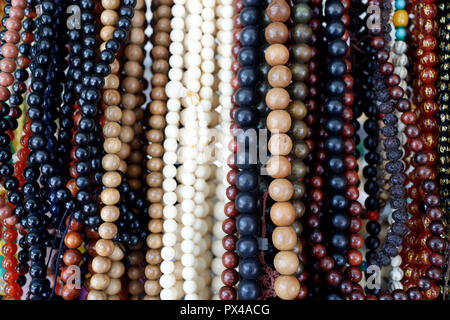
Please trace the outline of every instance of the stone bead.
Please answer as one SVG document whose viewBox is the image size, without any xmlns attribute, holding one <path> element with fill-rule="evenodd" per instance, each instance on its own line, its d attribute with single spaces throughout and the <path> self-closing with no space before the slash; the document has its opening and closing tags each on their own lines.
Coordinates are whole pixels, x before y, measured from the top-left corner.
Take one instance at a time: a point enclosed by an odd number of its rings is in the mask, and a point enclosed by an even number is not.
<svg viewBox="0 0 450 320">
<path fill-rule="evenodd" d="M 293 276 L 280 275 L 275 281 L 274 288 L 274 290 L 278 297 L 284 300 L 291 300 L 295 299 L 298 295 L 300 291 L 300 284 L 298 280 Z"/>
<path fill-rule="evenodd" d="M 268 80 L 269 84 L 273 87 L 278 87 L 283 88 L 287 87 L 290 83 L 292 78 L 292 74 L 290 69 L 287 67 L 283 65 L 278 65 L 271 68 L 268 74 Z"/>
<path fill-rule="evenodd" d="M 294 206 L 289 202 L 277 202 L 272 205 L 272 206 L 270 210 L 270 216 L 273 223 L 278 226 L 288 226 L 292 224 L 295 220 L 296 218 L 296 214 Z"/>
<path fill-rule="evenodd" d="M 280 251 L 275 255 L 274 260 L 274 266 L 277 271 L 282 275 L 290 275 L 294 274 L 297 270 L 299 266 L 299 260 L 297 256 L 294 252 L 290 251 Z"/>
<path fill-rule="evenodd" d="M 289 160 L 285 157 L 283 156 L 272 156 L 268 161 L 266 167 L 267 172 L 271 177 L 276 178 L 283 178 L 287 177 L 290 173 L 291 169 L 291 164 Z"/>
<path fill-rule="evenodd" d="M 275 0 L 277 1 L 272 1 L 267 8 L 267 14 L 270 20 L 276 22 L 284 22 L 288 20 L 290 16 L 290 12 L 291 12 L 289 5 L 283 0 Z"/>
<path fill-rule="evenodd" d="M 288 251 L 293 250 L 297 243 L 297 236 L 295 230 L 291 226 L 288 226 L 284 227 L 276 227 L 273 232 L 272 236 L 272 240 L 273 244 L 279 251 L 286 250 Z"/>
<path fill-rule="evenodd" d="M 269 140 L 268 144 L 268 148 L 271 154 L 274 155 L 281 155 L 286 156 L 291 152 L 292 148 L 292 141 L 290 137 L 286 134 L 283 133 L 279 134 L 273 134 Z"/>
<path fill-rule="evenodd" d="M 290 96 L 287 90 L 283 88 L 271 88 L 267 93 L 265 97 L 265 101 L 267 105 L 270 109 L 275 110 L 285 109 L 289 104 L 290 100 Z"/>
<path fill-rule="evenodd" d="M 284 110 L 273 110 L 268 114 L 267 119 L 266 121 L 268 130 L 273 133 L 284 133 L 288 132 L 291 126 L 291 118 L 288 112 Z"/>
<path fill-rule="evenodd" d="M 289 32 L 287 26 L 283 23 L 277 22 L 273 22 L 266 27 L 265 32 L 265 37 L 266 41 L 270 44 L 276 44 L 274 43 L 282 44 L 286 42 L 289 36 Z"/>
<path fill-rule="evenodd" d="M 269 194 L 271 198 L 275 201 L 281 202 L 290 200 L 294 192 L 293 186 L 291 182 L 287 179 L 275 179 L 270 183 L 269 188 Z"/>
<path fill-rule="evenodd" d="M 266 49 L 265 58 L 268 64 L 272 66 L 280 65 L 284 65 L 288 62 L 289 58 L 289 51 L 286 46 L 285 46 L 281 44 L 272 44 Z"/>
</svg>

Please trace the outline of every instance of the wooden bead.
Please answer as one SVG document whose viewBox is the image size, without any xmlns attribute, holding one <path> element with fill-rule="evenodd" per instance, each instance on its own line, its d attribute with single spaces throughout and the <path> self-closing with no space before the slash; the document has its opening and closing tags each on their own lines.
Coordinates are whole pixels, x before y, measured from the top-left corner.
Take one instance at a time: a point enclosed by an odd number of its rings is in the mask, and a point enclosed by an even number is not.
<svg viewBox="0 0 450 320">
<path fill-rule="evenodd" d="M 107 188 L 103 190 L 102 191 L 100 195 L 101 201 L 106 205 L 113 205 L 117 203 L 120 199 L 120 194 L 118 190 L 114 188 Z"/>
<path fill-rule="evenodd" d="M 108 273 L 108 276 L 112 278 L 118 279 L 119 278 L 123 275 L 125 271 L 125 267 L 123 263 L 119 261 L 113 261 L 111 267 L 111 268 Z"/>
<path fill-rule="evenodd" d="M 93 258 L 92 263 L 92 268 L 95 273 L 106 273 L 110 270 L 111 266 L 111 260 L 108 258 L 100 256 L 97 256 Z"/>
<path fill-rule="evenodd" d="M 106 257 L 110 256 L 113 252 L 114 248 L 114 243 L 110 240 L 100 239 L 96 242 L 95 249 L 98 255 Z"/>
<path fill-rule="evenodd" d="M 108 222 L 103 222 L 99 227 L 98 232 L 101 238 L 106 239 L 113 239 L 116 235 L 118 230 L 116 225 L 114 223 Z"/>
<path fill-rule="evenodd" d="M 93 288 L 95 290 L 103 291 L 108 287 L 110 280 L 110 279 L 107 275 L 98 273 L 99 274 L 94 274 L 91 278 L 90 282 L 91 288 Z"/>
<path fill-rule="evenodd" d="M 100 212 L 102 220 L 106 222 L 112 222 L 116 221 L 119 217 L 120 216 L 120 212 L 118 208 L 115 206 L 104 206 L 101 210 L 101 212 Z"/>
</svg>

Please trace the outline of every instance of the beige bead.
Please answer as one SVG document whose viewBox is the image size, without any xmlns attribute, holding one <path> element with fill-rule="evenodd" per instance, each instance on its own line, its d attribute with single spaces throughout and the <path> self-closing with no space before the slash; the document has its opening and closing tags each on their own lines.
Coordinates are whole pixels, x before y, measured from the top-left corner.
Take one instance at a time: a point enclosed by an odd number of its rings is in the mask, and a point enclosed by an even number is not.
<svg viewBox="0 0 450 320">
<path fill-rule="evenodd" d="M 122 142 L 117 138 L 106 138 L 103 145 L 105 152 L 114 154 L 119 152 L 121 149 Z"/>
<path fill-rule="evenodd" d="M 152 280 L 158 280 L 161 275 L 160 267 L 158 265 L 154 265 L 148 264 L 147 265 L 145 268 L 145 275 L 147 279 Z"/>
<path fill-rule="evenodd" d="M 120 199 L 120 194 L 118 190 L 114 188 L 107 188 L 103 190 L 102 191 L 100 195 L 101 201 L 106 205 L 113 205 L 117 203 Z"/>
<path fill-rule="evenodd" d="M 108 106 L 105 110 L 105 118 L 110 121 L 114 121 L 116 122 L 120 121 L 122 117 L 122 113 L 121 109 L 117 106 Z"/>
<path fill-rule="evenodd" d="M 114 10 L 103 10 L 103 11 L 101 14 L 100 19 L 103 25 L 108 26 L 114 26 L 116 25 L 119 18 L 119 17 L 118 13 Z"/>
<path fill-rule="evenodd" d="M 88 294 L 87 296 L 87 300 L 106 300 L 107 298 L 107 296 L 105 292 L 95 290 L 91 290 Z"/>
<path fill-rule="evenodd" d="M 279 134 L 273 134 L 269 140 L 268 144 L 268 148 L 271 154 L 274 155 L 282 155 L 286 156 L 287 155 L 291 152 L 293 144 L 291 138 L 286 134 L 283 133 Z"/>
<path fill-rule="evenodd" d="M 119 9 L 121 0 L 102 0 L 101 3 L 103 8 L 109 10 L 115 10 Z"/>
<path fill-rule="evenodd" d="M 117 295 L 108 295 L 107 300 L 120 300 L 120 297 Z"/>
<path fill-rule="evenodd" d="M 146 242 L 148 247 L 152 249 L 158 249 L 162 247 L 162 235 L 160 234 L 151 234 L 147 236 Z"/>
<path fill-rule="evenodd" d="M 108 258 L 100 256 L 97 256 L 93 258 L 92 263 L 92 268 L 94 272 L 99 273 L 106 273 L 110 270 L 111 266 L 111 260 Z"/>
<path fill-rule="evenodd" d="M 119 173 L 114 171 L 109 171 L 111 172 L 107 172 L 103 175 L 102 180 L 103 185 L 109 188 L 115 188 L 119 186 L 121 182 L 121 177 Z"/>
<path fill-rule="evenodd" d="M 300 290 L 300 284 L 298 280 L 293 276 L 280 275 L 275 281 L 274 288 L 276 293 L 278 297 L 284 300 L 291 300 L 295 299 L 298 295 Z"/>
<path fill-rule="evenodd" d="M 113 33 L 115 29 L 113 26 L 104 26 L 101 30 L 100 32 L 100 36 L 102 40 L 106 42 L 107 41 L 113 38 Z"/>
<path fill-rule="evenodd" d="M 110 259 L 114 261 L 119 261 L 123 259 L 124 257 L 124 251 L 118 246 L 120 245 L 115 245 L 114 250 L 113 248 L 113 252 L 109 257 Z"/>
<path fill-rule="evenodd" d="M 121 283 L 119 279 L 111 278 L 110 277 L 110 282 L 108 287 L 106 288 L 105 292 L 109 295 L 116 295 L 120 292 L 121 288 Z"/>
<path fill-rule="evenodd" d="M 114 245 L 113 241 L 104 239 L 99 239 L 96 243 L 96 244 L 95 248 L 98 255 L 105 257 L 107 257 L 111 255 L 114 249 Z"/>
<path fill-rule="evenodd" d="M 104 89 L 118 89 L 120 84 L 120 81 L 118 76 L 114 74 L 111 74 L 106 77 L 105 78 L 105 82 Z"/>
<path fill-rule="evenodd" d="M 154 296 L 159 294 L 161 290 L 161 287 L 158 280 L 147 280 L 146 282 L 145 280 L 144 289 L 146 294 L 150 296 Z"/>
<path fill-rule="evenodd" d="M 95 274 L 91 277 L 90 284 L 91 287 L 96 290 L 103 291 L 108 287 L 110 280 L 110 279 L 107 275 L 98 273 L 99 274 Z"/>
<path fill-rule="evenodd" d="M 103 127 L 103 133 L 105 137 L 110 138 L 117 137 L 120 135 L 121 127 L 117 122 L 107 122 Z"/>
<path fill-rule="evenodd" d="M 280 274 L 285 275 L 290 275 L 294 274 L 297 270 L 299 265 L 299 260 L 296 254 L 291 251 L 280 251 L 275 255 L 274 260 L 274 264 L 275 268 Z"/>
<path fill-rule="evenodd" d="M 123 173 L 124 175 L 127 171 L 127 165 L 126 161 L 122 160 L 121 159 L 120 164 L 118 170 L 119 171 Z"/>
<path fill-rule="evenodd" d="M 105 170 L 110 171 L 114 171 L 118 169 L 120 164 L 120 159 L 117 155 L 113 154 L 106 154 L 102 159 L 102 166 Z"/>
<path fill-rule="evenodd" d="M 119 278 L 123 275 L 125 271 L 125 267 L 123 263 L 119 261 L 114 261 L 111 266 L 111 268 L 109 272 L 108 271 L 108 276 L 111 276 L 109 277 L 117 279 Z"/>
<path fill-rule="evenodd" d="M 111 69 L 111 73 L 118 73 L 120 70 L 120 64 L 118 60 L 116 58 L 110 65 Z"/>
<path fill-rule="evenodd" d="M 113 239 L 116 235 L 118 230 L 116 225 L 113 223 L 109 222 L 105 222 L 101 224 L 98 229 L 98 232 L 101 238 L 106 239 Z"/>
<path fill-rule="evenodd" d="M 106 222 L 112 222 L 116 221 L 119 217 L 120 216 L 120 212 L 118 208 L 115 206 L 104 206 L 101 210 L 101 212 L 100 212 L 102 220 Z"/>
<path fill-rule="evenodd" d="M 287 177 L 290 173 L 291 169 L 291 164 L 289 160 L 285 157 L 283 156 L 272 156 L 267 162 L 266 168 L 267 172 L 271 177 L 276 178 L 283 178 Z"/>
</svg>

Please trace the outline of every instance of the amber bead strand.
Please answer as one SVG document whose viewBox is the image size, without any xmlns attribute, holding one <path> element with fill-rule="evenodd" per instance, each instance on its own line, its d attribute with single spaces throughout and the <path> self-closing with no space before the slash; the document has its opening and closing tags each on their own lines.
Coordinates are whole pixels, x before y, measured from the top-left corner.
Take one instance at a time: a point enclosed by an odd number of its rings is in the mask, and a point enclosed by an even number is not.
<svg viewBox="0 0 450 320">
<path fill-rule="evenodd" d="M 271 219 L 276 226 L 272 235 L 273 246 L 280 251 L 274 259 L 275 270 L 281 274 L 275 280 L 274 288 L 277 296 L 285 300 L 294 300 L 300 292 L 300 284 L 295 275 L 299 265 L 299 259 L 297 255 L 298 241 L 296 231 L 292 224 L 295 220 L 295 208 L 290 201 L 294 194 L 293 185 L 287 178 L 291 172 L 291 163 L 287 156 L 292 151 L 292 139 L 286 134 L 291 128 L 291 116 L 286 110 L 290 101 L 290 95 L 285 88 L 289 85 L 292 78 L 292 72 L 285 66 L 289 60 L 289 51 L 285 44 L 287 40 L 289 33 L 285 23 L 289 19 L 291 10 L 288 4 L 283 0 L 276 0 L 271 2 L 267 8 L 267 14 L 272 23 L 266 27 L 265 40 L 270 44 L 265 53 L 265 59 L 271 67 L 268 76 L 268 81 L 274 87 L 266 93 L 266 104 L 271 110 L 267 117 L 267 127 L 271 134 L 268 147 L 272 155 L 266 165 L 267 173 L 274 179 L 269 186 L 269 195 L 275 202 L 271 208 Z M 272 37 L 270 31 L 279 29 L 279 37 Z M 278 74 L 280 78 L 276 79 Z"/>
<path fill-rule="evenodd" d="M 151 90 L 152 101 L 148 107 L 150 115 L 146 136 L 149 143 L 147 150 L 151 151 L 150 147 L 154 144 L 159 144 L 163 142 L 164 136 L 163 130 L 165 125 L 164 116 L 167 110 L 166 103 L 167 98 L 158 93 L 167 84 L 168 80 L 167 74 L 169 69 L 167 63 L 168 59 L 156 54 L 159 46 L 161 52 L 168 48 L 170 43 L 169 36 L 171 30 L 170 26 L 171 10 L 172 1 L 155 1 L 152 6 L 153 16 L 152 25 L 154 29 L 151 39 L 153 45 L 152 56 L 153 60 L 152 67 L 153 74 L 152 79 L 152 92 Z M 144 299 L 159 299 L 159 295 L 161 288 L 159 281 L 161 274 L 160 265 L 161 259 L 149 259 L 145 269 L 146 281 L 144 287 L 146 295 Z M 161 188 L 163 180 L 162 171 L 164 164 L 160 156 L 153 155 L 147 161 L 147 175 L 146 180 L 150 191 L 153 188 Z M 151 219 L 148 226 L 150 232 L 154 237 L 162 234 L 164 224 L 162 218 L 163 205 L 161 199 L 155 199 L 153 196 L 150 200 L 149 214 Z M 155 257 L 160 255 L 161 246 L 155 246 L 155 241 L 147 242 L 148 252 L 158 252 L 158 255 L 153 254 L 148 257 Z"/>
<path fill-rule="evenodd" d="M 423 240 L 422 246 L 431 252 L 429 261 L 426 265 L 425 273 L 416 280 L 417 287 L 421 290 L 424 298 L 430 300 L 437 299 L 440 293 L 438 284 L 441 278 L 443 263 L 442 254 L 446 247 L 446 242 L 442 237 L 445 231 L 443 223 L 443 215 L 438 192 L 437 173 L 434 167 L 438 159 L 436 148 L 438 140 L 438 124 L 436 115 L 439 108 L 435 95 L 429 94 L 436 91 L 437 72 L 435 65 L 439 62 L 436 54 L 437 40 L 435 36 L 437 32 L 437 8 L 434 0 L 427 3 L 416 3 L 416 17 L 420 16 L 419 20 L 420 36 L 421 41 L 417 53 L 418 87 L 420 96 L 419 115 L 419 125 L 421 129 L 421 136 L 424 147 L 422 151 L 416 154 L 415 159 L 418 164 L 416 178 L 420 184 L 419 190 L 425 205 L 425 216 L 430 220 L 425 224 L 428 234 Z"/>
<path fill-rule="evenodd" d="M 119 261 L 113 261 L 111 257 L 116 250 L 121 250 L 112 240 L 116 235 L 118 231 L 115 221 L 119 218 L 120 213 L 117 205 L 120 200 L 120 194 L 117 188 L 122 180 L 120 171 L 124 172 L 124 165 L 118 154 L 122 148 L 122 143 L 120 139 L 122 111 L 119 107 L 120 99 L 119 87 L 120 80 L 117 74 L 119 70 L 119 63 L 116 56 L 111 68 L 111 74 L 106 77 L 102 95 L 103 109 L 105 120 L 103 131 L 105 139 L 103 146 L 105 153 L 102 159 L 102 166 L 105 171 L 102 180 L 104 188 L 100 194 L 100 198 L 102 203 L 101 214 L 102 223 L 98 229 L 99 238 L 95 245 L 97 256 L 93 258 L 92 263 L 93 274 L 89 281 L 90 291 L 87 297 L 88 300 L 105 300 L 112 296 L 116 296 L 122 288 L 119 278 L 124 274 L 124 265 Z M 120 5 L 120 1 L 114 0 L 103 0 L 102 5 L 104 9 L 100 16 L 100 20 L 103 26 L 100 32 L 100 37 L 103 42 L 99 48 L 103 49 L 106 41 L 110 40 L 118 20 L 117 11 Z M 112 271 L 120 271 L 116 273 Z"/>
</svg>

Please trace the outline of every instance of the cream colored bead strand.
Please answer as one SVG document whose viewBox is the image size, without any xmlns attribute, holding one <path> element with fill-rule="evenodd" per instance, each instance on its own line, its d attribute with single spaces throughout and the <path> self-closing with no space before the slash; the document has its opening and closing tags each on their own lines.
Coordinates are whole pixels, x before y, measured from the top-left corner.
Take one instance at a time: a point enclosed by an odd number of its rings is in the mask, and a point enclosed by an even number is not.
<svg viewBox="0 0 450 320">
<path fill-rule="evenodd" d="M 164 231 L 163 246 L 161 253 L 162 262 L 160 267 L 162 275 L 159 281 L 162 288 L 160 295 L 161 300 L 171 300 L 180 299 L 184 294 L 182 286 L 181 270 L 182 270 L 180 261 L 175 261 L 175 246 L 178 241 L 178 237 L 179 227 L 176 219 L 178 215 L 176 188 L 178 184 L 176 179 L 177 169 L 175 165 L 177 162 L 177 139 L 179 135 L 179 127 L 181 103 L 181 97 L 184 95 L 182 82 L 181 84 L 184 64 L 183 61 L 184 48 L 182 42 L 184 38 L 184 21 L 186 13 L 184 6 L 184 0 L 175 0 L 172 9 L 171 27 L 170 38 L 172 42 L 169 47 L 170 55 L 169 61 L 170 69 L 168 75 L 169 81 L 166 86 L 166 93 L 168 98 L 166 119 L 167 125 L 165 129 L 165 140 L 164 145 L 165 151 L 163 157 L 164 164 L 163 173 L 164 178 L 163 185 L 164 194 L 163 199 L 163 210 L 164 222 L 163 227 Z"/>
<path fill-rule="evenodd" d="M 218 4 L 216 7 L 216 15 L 218 18 L 216 21 L 218 48 L 217 49 L 219 65 L 218 76 L 219 82 L 218 86 L 219 98 L 219 106 L 216 110 L 220 113 L 220 128 L 219 142 L 222 146 L 220 157 L 222 166 L 217 169 L 215 178 L 219 181 L 216 187 L 216 196 L 218 200 L 214 207 L 214 214 L 215 222 L 213 228 L 213 235 L 215 238 L 212 245 L 212 250 L 214 257 L 212 262 L 211 269 L 214 275 L 211 285 L 213 295 L 211 299 L 219 300 L 218 292 L 223 285 L 221 278 L 221 274 L 225 268 L 222 263 L 222 256 L 225 251 L 222 244 L 222 240 L 225 234 L 222 228 L 223 221 L 227 218 L 224 212 L 224 206 L 227 200 L 225 191 L 229 184 L 226 178 L 228 172 L 227 159 L 231 153 L 226 146 L 232 138 L 229 129 L 231 122 L 230 112 L 233 107 L 231 100 L 233 89 L 231 85 L 232 74 L 231 67 L 233 30 L 234 26 L 233 19 L 233 0 L 218 0 Z"/>
</svg>

